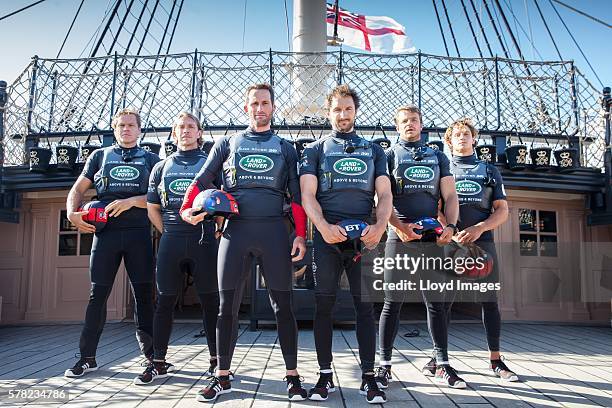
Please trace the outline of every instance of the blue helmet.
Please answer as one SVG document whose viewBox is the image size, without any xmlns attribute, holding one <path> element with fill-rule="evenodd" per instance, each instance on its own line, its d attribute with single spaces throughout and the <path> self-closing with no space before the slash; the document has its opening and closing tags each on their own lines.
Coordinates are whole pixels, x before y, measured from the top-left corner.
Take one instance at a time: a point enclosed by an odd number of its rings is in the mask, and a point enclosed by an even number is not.
<svg viewBox="0 0 612 408">
<path fill-rule="evenodd" d="M 198 212 L 206 212 L 208 216 L 221 216 L 227 218 L 234 215 L 239 215 L 238 204 L 232 195 L 224 191 L 216 189 L 208 189 L 199 193 L 195 198 L 192 207 L 198 210 Z"/>
</svg>

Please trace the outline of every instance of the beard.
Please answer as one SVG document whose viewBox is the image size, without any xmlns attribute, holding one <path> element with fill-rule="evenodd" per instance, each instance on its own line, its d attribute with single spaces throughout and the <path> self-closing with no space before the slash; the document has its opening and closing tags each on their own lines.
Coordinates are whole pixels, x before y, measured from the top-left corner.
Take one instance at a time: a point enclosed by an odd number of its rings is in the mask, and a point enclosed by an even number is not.
<svg viewBox="0 0 612 408">
<path fill-rule="evenodd" d="M 254 118 L 253 120 L 257 127 L 263 127 L 269 125 L 271 122 L 271 116 L 268 116 L 264 117 Z"/>
<path fill-rule="evenodd" d="M 345 120 L 341 121 L 336 121 L 334 124 L 334 129 L 338 131 L 343 133 L 347 133 L 353 129 L 354 125 L 354 120 L 352 121 L 348 120 Z"/>
</svg>

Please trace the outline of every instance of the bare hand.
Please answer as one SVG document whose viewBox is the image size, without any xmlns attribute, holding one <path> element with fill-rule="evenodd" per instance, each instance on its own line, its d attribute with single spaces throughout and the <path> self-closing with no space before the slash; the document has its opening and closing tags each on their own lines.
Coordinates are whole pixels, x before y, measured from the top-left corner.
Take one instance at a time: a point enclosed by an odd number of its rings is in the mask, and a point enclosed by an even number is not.
<svg viewBox="0 0 612 408">
<path fill-rule="evenodd" d="M 364 244 L 367 249 L 373 249 L 377 246 L 381 239 L 385 231 L 386 230 L 384 226 L 380 226 L 376 225 L 368 225 L 362 232 L 361 236 L 361 240 Z"/>
<path fill-rule="evenodd" d="M 442 246 L 446 245 L 450 243 L 453 237 L 454 229 L 449 227 L 445 227 L 443 230 L 442 234 L 438 237 L 436 238 L 436 242 L 438 246 Z"/>
<path fill-rule="evenodd" d="M 322 228 L 319 232 L 320 232 L 325 242 L 329 244 L 333 244 L 343 242 L 347 239 L 347 234 L 343 227 L 333 224 L 327 224 L 326 228 Z"/>
<path fill-rule="evenodd" d="M 461 243 L 468 243 L 473 242 L 480 238 L 480 237 L 484 231 L 481 227 L 476 226 L 472 226 L 463 230 L 459 233 L 457 237 L 457 241 Z"/>
<path fill-rule="evenodd" d="M 133 203 L 131 199 L 127 198 L 128 199 L 119 199 L 115 200 L 106 206 L 105 210 L 108 217 L 117 217 L 123 212 L 128 210 L 133 207 Z"/>
<path fill-rule="evenodd" d="M 422 236 L 413 231 L 415 229 L 422 229 L 423 227 L 417 224 L 411 223 L 407 223 L 402 225 L 401 229 L 397 227 L 393 226 L 394 229 L 399 238 L 404 242 L 407 242 L 415 240 L 420 240 Z"/>
<path fill-rule="evenodd" d="M 82 233 L 95 233 L 96 230 L 94 226 L 90 224 L 83 220 L 83 216 L 88 214 L 88 211 L 76 211 L 74 212 L 69 212 L 67 217 L 72 224 Z"/>
<path fill-rule="evenodd" d="M 203 212 L 197 215 L 193 215 L 193 213 L 200 210 L 201 209 L 195 208 L 188 208 L 181 212 L 181 219 L 187 223 L 191 224 L 192 225 L 196 225 L 204 220 L 205 217 L 207 213 Z"/>
<path fill-rule="evenodd" d="M 306 251 L 306 245 L 305 240 L 304 238 L 300 236 L 296 236 L 296 237 L 293 241 L 291 253 L 292 258 L 292 262 L 300 261 L 304 258 Z"/>
</svg>

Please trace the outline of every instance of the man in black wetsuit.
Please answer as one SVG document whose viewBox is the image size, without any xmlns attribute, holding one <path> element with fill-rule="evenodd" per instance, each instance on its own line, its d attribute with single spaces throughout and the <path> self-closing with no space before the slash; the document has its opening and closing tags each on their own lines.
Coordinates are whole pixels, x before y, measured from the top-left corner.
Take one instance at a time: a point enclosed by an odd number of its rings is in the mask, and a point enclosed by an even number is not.
<svg viewBox="0 0 612 408">
<path fill-rule="evenodd" d="M 106 303 L 112 289 L 118 267 L 123 259 L 132 288 L 135 304 L 136 336 L 142 353 L 150 360 L 153 354 L 152 333 L 153 305 L 153 253 L 150 226 L 146 210 L 146 190 L 150 171 L 159 160 L 158 156 L 137 146 L 141 123 L 139 113 L 130 109 L 124 109 L 115 115 L 112 122 L 117 145 L 97 150 L 89 156 L 82 172 L 68 194 L 67 203 L 68 218 L 82 233 L 93 233 L 96 229 L 81 218 L 87 213 L 78 209 L 87 190 L 94 186 L 99 200 L 107 202 L 106 211 L 108 222 L 101 232 L 95 233 L 90 258 L 91 293 L 85 316 L 85 323 L 79 343 L 80 358 L 73 367 L 65 372 L 65 377 L 77 377 L 97 369 L 95 357 L 98 344 L 106 319 Z"/>
<path fill-rule="evenodd" d="M 454 182 L 449 166 L 449 160 L 442 151 L 432 149 L 421 141 L 422 119 L 420 108 L 413 105 L 405 105 L 397 110 L 394 120 L 400 136 L 398 143 L 386 151 L 388 158 L 388 167 L 392 183 L 394 211 L 390 219 L 391 228 L 388 235 L 385 253 L 385 258 L 394 258 L 398 255 L 417 258 L 423 255 L 431 259 L 443 257 L 441 246 L 449 243 L 453 235 L 459 211 Z M 386 388 L 391 380 L 391 362 L 393 346 L 399 327 L 401 306 L 406 299 L 405 291 L 386 291 L 384 304 L 379 323 L 380 349 L 380 366 L 377 371 L 377 380 L 381 388 Z M 449 373 L 453 372 L 447 361 L 447 316 L 453 303 L 444 301 L 437 293 L 423 291 L 427 312 L 428 327 L 434 346 L 441 370 Z M 416 234 L 415 229 L 421 228 L 413 222 L 424 217 L 437 218 L 440 198 L 444 203 L 444 214 L 450 223 L 445 226 L 441 236 L 435 240 Z M 423 280 L 435 278 L 434 274 L 442 274 L 442 271 L 429 271 L 426 267 L 414 272 L 392 268 L 385 270 L 385 282 L 399 282 L 406 277 L 413 276 Z M 455 379 L 448 375 L 447 382 L 455 385 Z"/>
<path fill-rule="evenodd" d="M 240 215 L 229 219 L 219 245 L 218 260 L 218 280 L 220 295 L 220 310 L 217 326 L 218 365 L 216 375 L 205 388 L 198 393 L 198 401 L 214 401 L 220 394 L 231 392 L 230 375 L 230 366 L 237 338 L 239 308 L 245 283 L 248 278 L 253 259 L 258 259 L 276 318 L 280 345 L 285 362 L 288 396 L 291 401 L 307 399 L 297 369 L 297 327 L 291 304 L 292 274 L 292 262 L 302 259 L 305 253 L 306 217 L 302 207 L 297 168 L 297 154 L 292 144 L 273 133 L 270 128 L 274 107 L 274 93 L 269 84 L 256 84 L 247 88 L 245 110 L 248 115 L 250 124 L 245 131 L 217 139 L 205 164 L 187 190 L 181 211 L 181 218 L 194 225 L 203 220 L 205 214 L 195 215 L 192 205 L 195 198 L 222 170 L 224 188 L 237 200 Z M 296 226 L 296 236 L 292 245 L 284 219 L 283 207 L 287 191 L 291 198 L 291 207 Z"/>
<path fill-rule="evenodd" d="M 492 274 L 486 278 L 486 282 L 499 282 L 499 270 L 496 250 L 493 237 L 493 230 L 507 221 L 509 212 L 502 178 L 497 168 L 493 165 L 477 160 L 474 151 L 478 134 L 477 130 L 469 119 L 465 118 L 453 122 L 448 128 L 445 134 L 445 140 L 452 152 L 451 170 L 454 176 L 460 203 L 459 232 L 456 240 L 461 243 L 475 243 L 494 257 L 494 268 Z M 507 367 L 500 355 L 500 343 L 501 319 L 495 290 L 481 295 L 482 318 L 485 329 L 490 357 L 490 367 L 497 376 L 506 381 L 519 381 L 518 376 Z"/>
<path fill-rule="evenodd" d="M 375 194 L 378 198 L 376 210 L 376 223 L 368 226 L 362 233 L 361 240 L 366 247 L 373 248 L 378 244 L 385 231 L 392 208 L 392 198 L 384 151 L 381 147 L 358 136 L 354 130 L 354 123 L 360 100 L 356 93 L 345 84 L 336 88 L 327 96 L 326 105 L 333 133 L 310 144 L 304 149 L 300 163 L 300 179 L 304 209 L 316 227 L 313 246 L 313 272 L 315 284 L 316 311 L 314 321 L 314 332 L 320 376 L 314 388 L 309 391 L 309 398 L 313 400 L 327 400 L 329 392 L 335 391 L 331 366 L 332 360 L 333 309 L 342 272 L 346 271 L 356 312 L 356 332 L 359 348 L 362 376 L 360 391 L 369 403 L 381 403 L 386 401 L 386 395 L 378 388 L 374 374 L 374 364 L 376 348 L 376 330 L 372 302 L 362 299 L 361 260 L 355 260 L 354 255 L 341 252 L 336 245 L 346 240 L 346 231 L 336 223 L 346 219 L 356 219 L 370 223 Z"/>
<path fill-rule="evenodd" d="M 157 253 L 156 281 L 157 287 L 157 302 L 153 322 L 153 337 L 154 357 L 142 374 L 135 378 L 134 383 L 141 386 L 167 376 L 165 359 L 172 328 L 174 310 L 179 293 L 183 290 L 184 273 L 188 272 L 192 275 L 202 308 L 211 366 L 205 374 L 213 376 L 217 358 L 215 333 L 219 302 L 216 271 L 217 253 L 217 242 L 214 236 L 215 228 L 213 221 L 194 226 L 185 222 L 180 218 L 179 210 L 182 204 L 184 194 L 195 175 L 202 167 L 208 155 L 201 150 L 202 138 L 202 128 L 196 116 L 182 111 L 173 122 L 172 136 L 178 147 L 178 151 L 155 165 L 151 173 L 147 198 L 148 215 L 151 222 L 162 234 Z"/>
</svg>

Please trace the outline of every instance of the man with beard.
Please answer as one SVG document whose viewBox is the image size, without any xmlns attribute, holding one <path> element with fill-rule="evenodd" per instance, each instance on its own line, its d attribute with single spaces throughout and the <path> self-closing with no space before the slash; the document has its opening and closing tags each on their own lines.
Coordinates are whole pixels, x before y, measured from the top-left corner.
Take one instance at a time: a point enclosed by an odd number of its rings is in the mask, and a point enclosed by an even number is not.
<svg viewBox="0 0 612 408">
<path fill-rule="evenodd" d="M 231 392 L 230 375 L 230 366 L 237 338 L 239 306 L 253 260 L 257 259 L 261 267 L 276 318 L 280 345 L 285 362 L 288 396 L 290 400 L 305 400 L 307 395 L 301 384 L 301 380 L 297 370 L 297 326 L 291 303 L 292 275 L 292 262 L 302 259 L 305 254 L 306 217 L 302 207 L 297 169 L 297 153 L 291 144 L 273 133 L 270 126 L 274 110 L 274 95 L 272 87 L 267 84 L 255 84 L 247 88 L 244 111 L 248 114 L 250 123 L 247 130 L 221 138 L 216 141 L 205 164 L 187 190 L 181 210 L 181 217 L 187 222 L 195 225 L 204 219 L 205 213 L 193 215 L 198 209 L 192 207 L 195 197 L 209 185 L 219 172 L 223 171 L 223 184 L 227 191 L 235 197 L 241 214 L 229 220 L 220 241 L 218 255 L 218 281 L 220 293 L 220 310 L 217 326 L 218 365 L 216 375 L 205 388 L 198 393 L 198 401 L 213 401 L 221 394 Z M 291 245 L 288 230 L 284 222 L 283 205 L 287 191 L 291 198 L 291 206 L 296 226 L 296 237 Z"/>
<path fill-rule="evenodd" d="M 316 228 L 313 245 L 313 271 L 315 286 L 316 310 L 314 320 L 314 333 L 320 377 L 314 388 L 309 391 L 309 399 L 314 400 L 327 400 L 329 392 L 335 391 L 331 366 L 332 362 L 333 309 L 342 272 L 346 271 L 356 312 L 356 334 L 358 342 L 362 376 L 360 391 L 369 403 L 386 403 L 385 393 L 379 390 L 374 374 L 374 366 L 376 342 L 376 330 L 372 303 L 363 299 L 362 286 L 361 263 L 354 253 L 341 252 L 337 245 L 347 240 L 347 231 L 336 223 L 350 218 L 370 224 L 375 194 L 379 200 L 376 210 L 376 223 L 366 227 L 361 234 L 361 242 L 368 248 L 373 248 L 378 244 L 385 231 L 392 207 L 392 198 L 384 150 L 379 145 L 366 141 L 355 133 L 354 124 L 359 102 L 357 93 L 345 84 L 333 89 L 326 99 L 326 107 L 333 130 L 331 134 L 308 145 L 303 151 L 300 166 L 300 179 L 304 209 Z"/>
</svg>

